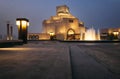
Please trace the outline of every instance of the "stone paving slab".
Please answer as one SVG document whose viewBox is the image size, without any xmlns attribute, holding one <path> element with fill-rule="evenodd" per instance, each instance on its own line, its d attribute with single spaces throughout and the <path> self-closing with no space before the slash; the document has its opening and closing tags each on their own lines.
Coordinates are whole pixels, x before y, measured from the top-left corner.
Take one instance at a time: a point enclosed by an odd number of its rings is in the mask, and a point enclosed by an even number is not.
<svg viewBox="0 0 120 79">
<path fill-rule="evenodd" d="M 72 67 L 73 79 L 117 79 L 113 74 L 106 69 L 103 65 L 99 63 L 91 57 L 84 52 L 86 51 L 82 51 L 86 49 L 85 48 L 81 48 L 76 46 L 70 46 L 71 56 Z M 90 52 L 93 50 L 90 50 L 86 52 Z"/>
<path fill-rule="evenodd" d="M 82 51 L 85 51 L 83 52 L 94 58 L 95 60 L 103 65 L 111 72 L 115 75 L 119 77 L 120 79 L 120 51 L 119 53 L 120 49 L 120 45 L 118 44 L 114 45 L 109 44 L 105 45 L 94 45 L 90 46 L 86 45 L 88 46 L 84 45 L 78 45 L 81 50 L 82 48 Z M 89 51 L 91 52 L 88 52 Z"/>
<path fill-rule="evenodd" d="M 72 79 L 71 69 L 69 55 L 69 51 L 68 47 L 62 46 L 57 45 L 57 46 L 50 44 L 52 45 L 44 45 L 34 44 L 30 43 L 31 44 L 25 44 L 27 45 L 20 46 L 13 48 L 0 48 L 0 79 Z M 30 45 L 32 44 L 32 46 Z"/>
</svg>

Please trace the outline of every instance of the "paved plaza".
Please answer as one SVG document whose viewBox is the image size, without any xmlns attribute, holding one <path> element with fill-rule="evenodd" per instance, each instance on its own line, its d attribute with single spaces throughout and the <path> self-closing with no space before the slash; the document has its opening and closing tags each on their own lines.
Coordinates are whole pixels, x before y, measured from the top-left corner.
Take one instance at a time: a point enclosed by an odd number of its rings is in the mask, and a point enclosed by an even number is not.
<svg viewBox="0 0 120 79">
<path fill-rule="evenodd" d="M 68 47 L 62 45 L 62 46 L 57 44 L 57 42 L 50 42 L 45 41 L 45 42 L 34 42 L 22 45 L 23 46 L 18 46 L 10 48 L 1 48 L 0 51 L 0 79 L 69 79 L 73 78 L 70 76 L 72 75 L 71 72 L 69 57 L 69 52 Z"/>
<path fill-rule="evenodd" d="M 100 59 L 95 59 L 94 56 L 92 56 L 86 53 L 88 52 L 90 53 L 95 51 L 96 50 L 91 51 L 93 50 L 89 50 L 88 51 L 87 46 L 82 46 L 84 47 L 80 46 L 79 47 L 77 46 L 71 46 L 71 52 L 70 50 L 71 54 L 72 68 L 73 75 L 73 79 L 118 79 L 118 76 L 115 75 L 115 73 L 113 73 L 107 68 L 110 68 L 104 65 L 98 61 Z M 117 64 L 119 64 L 118 62 Z"/>
<path fill-rule="evenodd" d="M 119 79 L 120 77 L 120 52 L 119 54 L 120 48 L 120 44 L 118 43 L 76 43 L 72 42 L 68 43 L 55 41 L 29 41 L 28 44 L 20 45 L 8 48 L 0 48 L 0 79 Z"/>
</svg>

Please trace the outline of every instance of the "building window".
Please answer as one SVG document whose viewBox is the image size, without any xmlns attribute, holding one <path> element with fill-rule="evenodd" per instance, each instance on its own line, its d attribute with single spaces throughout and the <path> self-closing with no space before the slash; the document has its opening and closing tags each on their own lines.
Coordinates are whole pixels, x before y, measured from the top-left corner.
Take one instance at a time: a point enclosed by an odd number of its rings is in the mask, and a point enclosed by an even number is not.
<svg viewBox="0 0 120 79">
<path fill-rule="evenodd" d="M 69 23 L 73 23 L 73 20 L 69 20 Z"/>
</svg>

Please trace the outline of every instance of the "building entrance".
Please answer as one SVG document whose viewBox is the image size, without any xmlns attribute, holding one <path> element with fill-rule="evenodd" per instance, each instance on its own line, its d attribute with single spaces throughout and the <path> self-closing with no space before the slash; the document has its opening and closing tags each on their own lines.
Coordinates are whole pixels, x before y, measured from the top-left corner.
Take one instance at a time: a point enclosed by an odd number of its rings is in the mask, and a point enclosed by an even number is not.
<svg viewBox="0 0 120 79">
<path fill-rule="evenodd" d="M 67 32 L 67 40 L 74 40 L 75 38 L 75 31 L 73 29 L 69 29 Z"/>
</svg>

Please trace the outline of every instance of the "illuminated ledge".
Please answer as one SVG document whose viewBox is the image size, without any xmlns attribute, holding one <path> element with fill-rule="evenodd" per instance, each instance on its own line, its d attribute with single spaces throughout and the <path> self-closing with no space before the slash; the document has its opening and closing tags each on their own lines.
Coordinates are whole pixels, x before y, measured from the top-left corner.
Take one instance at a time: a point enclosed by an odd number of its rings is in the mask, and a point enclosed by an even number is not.
<svg viewBox="0 0 120 79">
<path fill-rule="evenodd" d="M 69 42 L 78 43 L 120 43 L 120 40 L 115 41 L 109 40 L 98 40 L 90 41 L 92 40 L 85 41 L 87 40 L 83 41 L 85 40 L 82 41 L 76 40 L 58 40 L 61 42 L 71 43 Z"/>
</svg>

